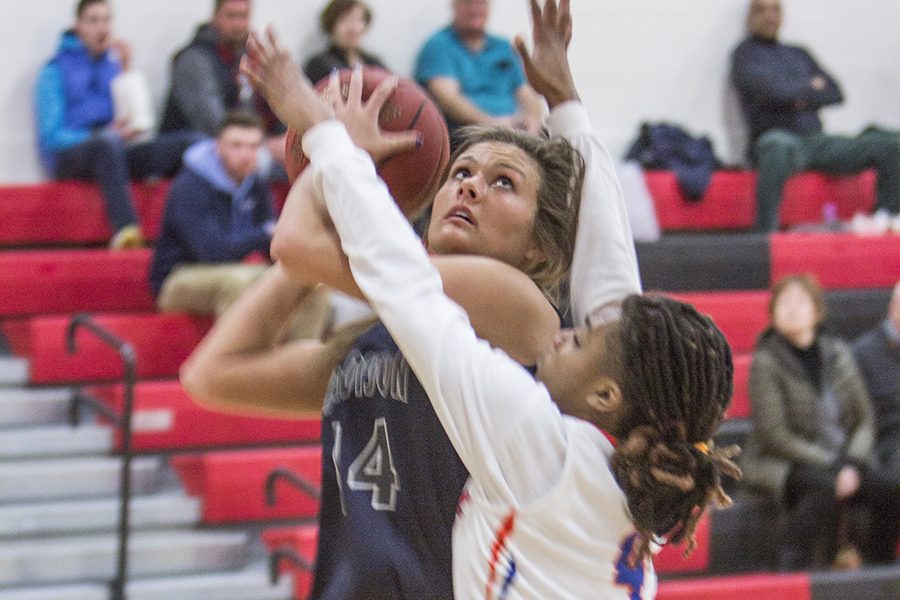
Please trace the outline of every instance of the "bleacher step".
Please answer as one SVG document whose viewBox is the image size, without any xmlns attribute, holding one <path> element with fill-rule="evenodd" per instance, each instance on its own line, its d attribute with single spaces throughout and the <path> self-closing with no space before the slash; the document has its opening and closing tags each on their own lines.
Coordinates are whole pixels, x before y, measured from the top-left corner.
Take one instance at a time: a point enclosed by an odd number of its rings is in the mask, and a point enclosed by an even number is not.
<svg viewBox="0 0 900 600">
<path fill-rule="evenodd" d="M 0 543 L 0 586 L 19 586 L 68 582 L 80 583 L 110 579 L 114 576 L 117 546 L 117 535 L 72 536 Z M 248 533 L 242 532 L 218 531 L 160 531 L 134 533 L 129 540 L 129 574 L 134 577 L 143 577 L 236 569 L 242 566 L 247 552 Z"/>
<path fill-rule="evenodd" d="M 115 498 L 100 499 L 80 501 L 29 503 L 0 506 L 0 539 L 44 535 L 58 535 L 89 532 L 114 531 L 118 524 L 119 499 Z M 200 521 L 200 499 L 189 497 L 179 492 L 167 492 L 132 499 L 130 504 L 129 521 L 132 530 L 193 526 Z"/>
<path fill-rule="evenodd" d="M 26 384 L 29 379 L 29 364 L 26 359 L 11 357 L 0 357 L 0 387 L 5 386 L 21 386 Z"/>
<path fill-rule="evenodd" d="M 16 388 L 0 388 L 0 427 L 13 427 L 59 423 L 65 420 L 68 403 L 72 393 L 69 388 L 48 388 L 38 389 Z"/>
<path fill-rule="evenodd" d="M 30 460 L 19 460 L 0 464 L 0 502 L 12 503 L 33 500 L 46 500 L 68 498 L 85 498 L 109 496 L 118 493 L 121 467 L 121 459 L 113 457 L 95 457 L 91 458 L 65 458 Z M 161 463 L 159 457 L 140 457 L 133 460 L 131 466 L 133 492 L 137 494 L 149 491 L 156 482 Z"/>
<path fill-rule="evenodd" d="M 108 454 L 113 448 L 113 430 L 109 426 L 90 424 L 83 424 L 75 427 L 63 425 L 36 427 L 28 427 L 11 430 L 0 430 L 0 459 L 9 459 L 77 455 Z"/>
<path fill-rule="evenodd" d="M 97 584 L 74 584 L 66 586 L 47 586 L 0 590 L 0 600 L 109 600 L 110 593 L 108 586 Z"/>
<path fill-rule="evenodd" d="M 288 575 L 282 575 L 274 586 L 270 583 L 267 569 L 264 564 L 259 564 L 238 572 L 184 576 L 132 581 L 127 588 L 128 600 L 288 600 L 293 598 L 293 589 L 292 578 Z"/>
<path fill-rule="evenodd" d="M 131 580 L 125 589 L 129 600 L 290 600 L 293 596 L 291 577 L 283 574 L 275 586 L 271 585 L 264 565 L 254 565 L 244 570 L 233 573 L 220 573 Z M 103 585 L 92 585 L 75 584 L 67 586 L 37 587 L 0 590 L 0 600 L 109 600 L 109 589 Z"/>
</svg>

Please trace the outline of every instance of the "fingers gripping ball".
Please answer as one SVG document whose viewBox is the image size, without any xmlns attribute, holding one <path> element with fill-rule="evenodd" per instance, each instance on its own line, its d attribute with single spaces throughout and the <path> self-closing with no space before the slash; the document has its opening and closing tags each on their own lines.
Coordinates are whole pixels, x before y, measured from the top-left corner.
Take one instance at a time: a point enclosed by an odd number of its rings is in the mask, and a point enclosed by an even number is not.
<svg viewBox="0 0 900 600">
<path fill-rule="evenodd" d="M 416 150 L 388 157 L 376 165 L 378 174 L 386 184 L 398 205 L 407 217 L 414 217 L 424 209 L 439 185 L 449 157 L 449 137 L 445 122 L 440 111 L 422 88 L 409 79 L 400 78 L 397 86 L 385 103 L 379 115 L 379 124 L 383 130 L 391 132 L 414 130 L 420 134 L 422 143 Z M 292 182 L 308 164 L 308 159 L 303 153 L 300 139 L 295 130 L 288 128 L 286 140 L 286 170 Z M 381 69 L 366 67 L 363 71 L 363 86 L 362 97 L 365 102 L 380 81 L 392 75 Z M 341 87 L 346 98 L 351 70 L 345 69 L 340 72 Z M 328 83 L 327 77 L 315 85 L 320 92 L 324 90 Z"/>
</svg>

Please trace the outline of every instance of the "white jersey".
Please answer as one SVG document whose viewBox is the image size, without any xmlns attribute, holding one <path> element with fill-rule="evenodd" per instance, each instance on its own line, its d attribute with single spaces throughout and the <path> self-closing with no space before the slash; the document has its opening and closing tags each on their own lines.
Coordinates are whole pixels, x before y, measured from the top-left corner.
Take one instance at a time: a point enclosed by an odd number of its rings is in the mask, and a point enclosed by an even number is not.
<svg viewBox="0 0 900 600">
<path fill-rule="evenodd" d="M 357 283 L 379 315 L 423 385 L 445 430 L 471 476 L 460 504 L 453 536 L 454 586 L 458 598 L 514 599 L 593 598 L 647 600 L 655 596 L 656 578 L 649 563 L 630 568 L 628 558 L 636 535 L 623 495 L 608 466 L 613 448 L 601 432 L 585 421 L 562 415 L 543 385 L 501 351 L 476 338 L 465 312 L 442 293 L 441 279 L 364 152 L 355 148 L 340 123 L 329 121 L 310 130 L 303 139 L 304 152 L 310 157 L 317 190 L 325 199 Z M 553 110 L 549 122 L 552 132 L 569 138 L 589 163 L 581 217 L 596 228 L 590 236 L 579 236 L 573 268 L 573 294 L 576 319 L 582 320 L 592 309 L 640 291 L 635 257 L 622 198 L 607 151 L 593 137 L 582 105 L 570 102 Z"/>
</svg>

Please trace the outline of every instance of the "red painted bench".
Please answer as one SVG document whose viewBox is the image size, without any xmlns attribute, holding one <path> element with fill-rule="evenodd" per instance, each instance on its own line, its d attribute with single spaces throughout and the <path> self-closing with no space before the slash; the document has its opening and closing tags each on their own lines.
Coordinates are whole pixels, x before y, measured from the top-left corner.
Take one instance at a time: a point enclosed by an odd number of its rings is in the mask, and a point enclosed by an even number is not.
<svg viewBox="0 0 900 600">
<path fill-rule="evenodd" d="M 743 353 L 752 351 L 758 336 L 768 325 L 768 304 L 770 295 L 769 291 L 723 291 L 721 292 L 695 292 L 667 293 L 674 298 L 692 304 L 700 313 L 708 315 L 722 331 L 731 346 L 734 353 Z"/>
<path fill-rule="evenodd" d="M 315 516 L 318 510 L 318 499 L 290 485 L 283 477 L 274 482 L 275 505 L 267 505 L 265 491 L 267 480 L 274 469 L 283 468 L 318 488 L 321 481 L 321 448 L 317 446 L 278 449 L 209 452 L 204 454 L 175 456 L 171 462 L 189 493 L 202 498 L 204 523 L 211 524 L 233 523 L 279 519 L 308 518 Z"/>
<path fill-rule="evenodd" d="M 191 399 L 176 380 L 141 382 L 135 387 L 133 401 L 133 448 L 139 451 L 155 451 L 230 445 L 253 445 L 281 443 L 319 442 L 322 419 L 314 414 L 308 418 L 294 420 L 234 414 L 205 409 Z M 124 402 L 124 385 L 94 386 L 90 392 L 120 413 Z"/>
<path fill-rule="evenodd" d="M 149 249 L 113 252 L 105 250 L 71 250 L 9 251 L 0 253 L 0 316 L 25 316 L 82 311 L 137 311 L 154 309 L 154 302 L 148 280 L 148 271 L 152 255 Z"/>
<path fill-rule="evenodd" d="M 306 525 L 296 527 L 272 529 L 263 532 L 261 536 L 263 541 L 270 553 L 283 549 L 293 552 L 309 565 L 314 565 L 317 547 L 317 541 L 318 529 L 316 525 Z M 294 580 L 294 597 L 298 600 L 307 598 L 311 590 L 313 582 L 313 572 L 299 565 L 283 560 L 278 565 L 279 573 L 291 573 Z"/>
<path fill-rule="evenodd" d="M 753 228 L 756 212 L 755 187 L 757 174 L 753 171 L 742 170 L 715 172 L 704 196 L 696 201 L 688 201 L 678 186 L 674 171 L 649 171 L 645 173 L 645 180 L 655 205 L 657 218 L 663 231 L 684 230 L 739 230 Z M 875 175 L 872 170 L 855 175 L 832 176 L 811 172 L 800 173 L 789 180 L 786 186 L 780 212 L 780 225 L 788 227 L 809 223 L 817 223 L 823 221 L 823 207 L 828 203 L 835 203 L 839 219 L 848 220 L 857 212 L 872 212 L 875 199 Z"/>
<path fill-rule="evenodd" d="M 693 552 L 687 558 L 683 556 L 684 544 L 679 546 L 667 545 L 653 559 L 654 568 L 658 574 L 693 573 L 703 573 L 708 570 L 710 562 L 710 515 L 708 511 L 698 523 L 695 533 L 697 545 Z"/>
<path fill-rule="evenodd" d="M 96 244 L 105 244 L 111 236 L 99 187 L 89 183 L 76 181 L 51 181 L 36 184 L 14 185 L 0 185 L 0 246 Z M 170 183 L 169 179 L 149 182 L 132 182 L 131 188 L 135 206 L 144 236 L 148 240 L 155 240 L 159 232 Z M 289 188 L 286 184 L 277 184 L 271 187 L 276 208 L 281 209 Z"/>
<path fill-rule="evenodd" d="M 850 233 L 818 233 L 800 234 L 784 233 L 771 236 L 771 277 L 774 282 L 789 274 L 808 273 L 814 275 L 824 289 L 875 288 L 891 288 L 900 280 L 900 235 L 892 234 L 872 237 L 855 235 Z"/>
<path fill-rule="evenodd" d="M 121 380 L 124 372 L 121 361 L 115 351 L 103 344 L 85 329 L 80 329 L 76 337 L 78 353 L 69 356 L 66 347 L 66 332 L 71 318 L 60 316 L 51 316 L 4 322 L 3 330 L 15 354 L 29 359 L 31 384 L 57 384 L 86 381 L 93 382 Z M 137 375 L 141 378 L 170 378 L 176 376 L 180 366 L 211 326 L 211 319 L 181 314 L 130 313 L 117 315 L 96 315 L 96 323 L 109 329 L 135 348 L 137 359 Z"/>
<path fill-rule="evenodd" d="M 789 574 L 785 575 L 766 574 L 762 575 L 752 575 L 664 581 L 660 583 L 656 600 L 812 600 L 812 594 L 809 574 Z"/>
<path fill-rule="evenodd" d="M 734 374 L 733 384 L 734 388 L 731 404 L 726 414 L 728 418 L 735 419 L 740 419 L 750 417 L 750 409 L 748 387 L 748 383 L 750 367 L 752 360 L 752 354 L 747 352 L 733 354 Z"/>
<path fill-rule="evenodd" d="M 0 186 L 0 245 L 74 244 L 93 243 L 106 243 L 111 235 L 108 225 L 103 201 L 98 187 L 89 183 L 73 181 L 63 181 L 26 185 L 12 185 Z M 134 182 L 131 187 L 136 209 L 146 239 L 155 239 L 158 233 L 170 183 L 167 179 L 154 182 Z"/>
</svg>

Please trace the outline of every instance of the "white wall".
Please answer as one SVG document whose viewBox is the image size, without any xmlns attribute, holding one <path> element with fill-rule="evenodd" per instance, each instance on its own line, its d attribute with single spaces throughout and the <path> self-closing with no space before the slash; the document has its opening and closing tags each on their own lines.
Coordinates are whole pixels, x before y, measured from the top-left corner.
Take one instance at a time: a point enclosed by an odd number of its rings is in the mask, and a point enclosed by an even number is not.
<svg viewBox="0 0 900 600">
<path fill-rule="evenodd" d="M 625 150 L 643 120 L 665 120 L 681 124 L 694 133 L 712 136 L 717 153 L 727 161 L 740 160 L 743 135 L 740 119 L 727 84 L 729 50 L 741 39 L 747 0 L 572 0 L 575 26 L 571 55 L 577 82 L 595 125 L 617 157 Z M 900 129 L 900 34 L 900 3 L 895 0 L 783 0 L 786 9 L 782 39 L 805 44 L 843 85 L 846 103 L 823 112 L 828 131 L 853 133 L 872 122 Z M 0 182 L 31 182 L 42 177 L 36 158 L 31 92 L 36 73 L 55 48 L 60 31 L 71 24 L 74 0 L 0 0 L 0 73 L 5 74 L 0 83 Z M 135 67 L 147 74 L 160 108 L 167 85 L 168 59 L 189 37 L 196 24 L 208 18 L 213 0 L 114 0 L 116 32 L 133 43 Z M 376 16 L 365 46 L 379 55 L 398 73 L 409 75 L 417 48 L 430 33 L 448 21 L 450 0 L 369 0 Z M 323 43 L 317 31 L 317 15 L 326 0 L 254 0 L 254 25 L 260 27 L 272 22 L 300 59 Z M 509 36 L 528 32 L 528 0 L 493 0 L 490 30 Z"/>
</svg>

